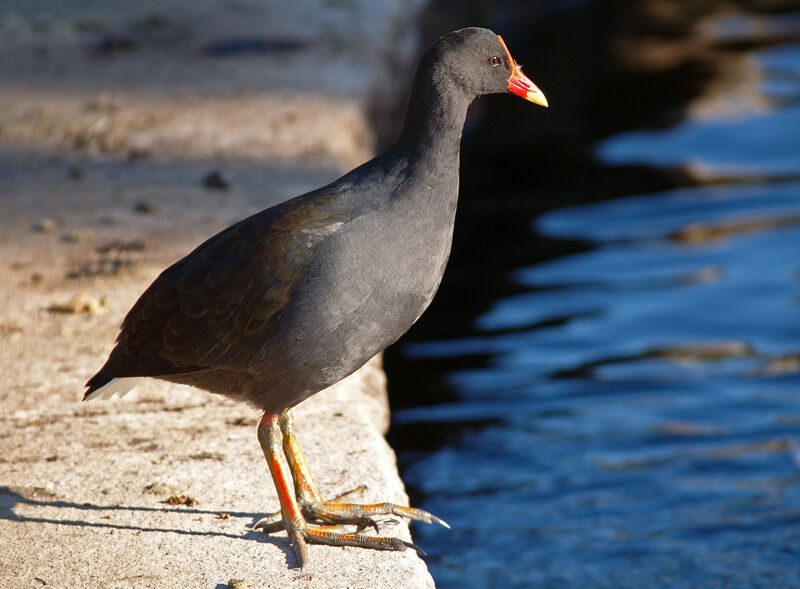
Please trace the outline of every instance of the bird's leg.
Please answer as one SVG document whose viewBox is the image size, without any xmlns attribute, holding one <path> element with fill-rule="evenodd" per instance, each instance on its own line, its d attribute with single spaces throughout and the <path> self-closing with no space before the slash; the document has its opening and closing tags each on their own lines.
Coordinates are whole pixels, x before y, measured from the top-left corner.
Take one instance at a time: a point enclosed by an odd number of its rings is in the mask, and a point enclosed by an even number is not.
<svg viewBox="0 0 800 589">
<path fill-rule="evenodd" d="M 287 408 L 280 416 L 279 423 L 283 438 L 283 450 L 288 462 L 294 479 L 296 494 L 301 505 L 306 504 L 321 503 L 322 499 L 318 488 L 311 474 L 293 430 L 293 413 Z"/>
<path fill-rule="evenodd" d="M 362 527 L 373 526 L 378 532 L 378 527 L 371 516 L 393 515 L 427 523 L 437 523 L 449 528 L 448 524 L 439 518 L 423 510 L 389 503 L 369 504 L 356 504 L 343 502 L 351 495 L 366 488 L 362 486 L 328 501 L 323 501 L 305 460 L 294 432 L 292 412 L 286 409 L 281 415 L 279 423 L 283 434 L 283 446 L 295 483 L 296 495 L 302 511 L 307 518 L 314 519 L 330 524 L 355 524 Z"/>
<path fill-rule="evenodd" d="M 293 415 L 291 410 L 286 410 L 280 414 L 279 423 L 283 439 L 283 450 L 294 480 L 295 495 L 303 513 L 311 519 L 328 520 L 322 516 L 324 512 L 323 501 L 318 488 L 311 474 L 299 444 L 293 430 Z M 284 529 L 282 512 L 278 511 L 265 517 L 258 522 L 257 527 L 268 533 Z M 341 518 L 336 520 L 337 524 L 349 523 L 357 525 L 362 528 L 372 526 L 378 531 L 378 525 L 368 517 L 355 517 L 345 523 Z M 357 488 L 347 492 L 331 500 L 330 503 L 341 503 L 352 495 L 362 492 L 367 488 L 363 484 Z"/>
<path fill-rule="evenodd" d="M 286 530 L 300 566 L 303 567 L 307 559 L 307 543 L 318 543 L 341 546 L 352 546 L 386 550 L 396 550 L 401 551 L 412 548 L 422 553 L 419 548 L 398 538 L 371 536 L 356 534 L 341 533 L 334 527 L 308 524 L 304 518 L 299 502 L 292 488 L 292 475 L 282 451 L 282 435 L 279 415 L 275 413 L 264 413 L 258 427 L 258 438 L 264 453 L 275 485 L 281 508 L 281 527 Z M 275 530 L 275 525 L 272 515 L 256 523 L 254 527 L 268 531 Z M 350 523 L 354 518 L 348 518 Z"/>
<path fill-rule="evenodd" d="M 281 432 L 278 424 L 279 415 L 271 413 L 264 413 L 258 427 L 258 438 L 265 456 L 273 481 L 275 485 L 281 508 L 281 519 L 294 549 L 297 558 L 301 567 L 305 564 L 307 554 L 307 550 L 305 542 L 300 532 L 305 526 L 305 522 L 296 498 L 291 489 L 291 474 L 281 450 Z"/>
<path fill-rule="evenodd" d="M 329 509 L 329 505 L 340 504 L 343 498 L 363 489 L 363 486 L 348 492 L 330 502 L 324 502 L 310 471 L 294 432 L 293 424 L 294 420 L 291 410 L 286 410 L 281 414 L 279 423 L 283 434 L 283 449 L 294 479 L 296 495 L 304 515 L 309 518 L 318 520 L 331 524 L 354 524 L 362 528 L 370 526 L 379 532 L 378 524 L 369 517 L 358 514 L 347 514 L 340 517 Z"/>
</svg>

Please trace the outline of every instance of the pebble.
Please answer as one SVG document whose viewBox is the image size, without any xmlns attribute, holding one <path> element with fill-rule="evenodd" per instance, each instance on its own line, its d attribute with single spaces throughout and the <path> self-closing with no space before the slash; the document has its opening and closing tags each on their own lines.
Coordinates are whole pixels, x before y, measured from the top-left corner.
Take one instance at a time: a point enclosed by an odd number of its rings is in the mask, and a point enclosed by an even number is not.
<svg viewBox="0 0 800 589">
<path fill-rule="evenodd" d="M 45 233 L 49 233 L 55 231 L 59 225 L 57 221 L 51 218 L 44 218 L 34 224 L 33 229 L 38 232 Z"/>
<path fill-rule="evenodd" d="M 144 490 L 148 493 L 155 495 L 173 495 L 177 493 L 178 489 L 175 485 L 162 481 L 158 481 L 146 486 Z"/>
<path fill-rule="evenodd" d="M 68 314 L 87 313 L 94 315 L 102 313 L 107 302 L 106 297 L 96 297 L 85 291 L 74 295 L 71 300 L 65 304 L 54 304 L 47 308 L 49 311 L 55 313 L 64 313 Z"/>
<path fill-rule="evenodd" d="M 220 171 L 216 170 L 208 173 L 203 179 L 202 183 L 207 189 L 216 190 L 227 190 L 229 187 L 229 183 L 222 175 Z"/>
</svg>

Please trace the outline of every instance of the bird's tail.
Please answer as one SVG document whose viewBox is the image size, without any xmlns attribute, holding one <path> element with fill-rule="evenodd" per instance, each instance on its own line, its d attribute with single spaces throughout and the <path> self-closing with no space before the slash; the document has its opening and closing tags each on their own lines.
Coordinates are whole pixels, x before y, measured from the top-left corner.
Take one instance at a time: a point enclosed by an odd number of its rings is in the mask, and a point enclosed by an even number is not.
<svg viewBox="0 0 800 589">
<path fill-rule="evenodd" d="M 129 392 L 139 381 L 141 377 L 128 377 L 116 378 L 107 376 L 100 371 L 85 384 L 89 387 L 85 394 L 83 400 L 86 401 L 98 398 L 103 399 L 107 399 L 116 394 L 122 396 Z"/>
</svg>

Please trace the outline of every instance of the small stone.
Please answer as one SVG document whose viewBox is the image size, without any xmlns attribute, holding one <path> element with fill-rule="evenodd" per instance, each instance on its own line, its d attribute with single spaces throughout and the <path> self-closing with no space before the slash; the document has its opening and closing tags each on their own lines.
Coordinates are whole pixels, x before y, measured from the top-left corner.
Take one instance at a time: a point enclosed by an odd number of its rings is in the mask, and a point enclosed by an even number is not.
<svg viewBox="0 0 800 589">
<path fill-rule="evenodd" d="M 173 495 L 168 498 L 166 502 L 171 505 L 180 505 L 193 506 L 198 504 L 200 502 L 198 500 L 190 496 L 184 495 Z"/>
<path fill-rule="evenodd" d="M 102 313 L 107 301 L 106 297 L 102 297 L 98 298 L 85 291 L 76 294 L 67 304 L 54 304 L 48 307 L 48 311 L 55 313 L 64 313 L 68 314 L 87 313 L 94 315 Z"/>
<path fill-rule="evenodd" d="M 133 206 L 134 211 L 140 214 L 152 214 L 155 212 L 155 208 L 149 203 L 145 201 L 137 201 Z"/>
<path fill-rule="evenodd" d="M 207 189 L 216 190 L 227 190 L 229 187 L 229 183 L 222 175 L 220 171 L 216 170 L 208 173 L 203 179 L 202 183 Z"/>
<path fill-rule="evenodd" d="M 151 155 L 151 151 L 148 147 L 134 146 L 128 149 L 126 156 L 128 160 L 133 161 L 144 159 Z"/>
<path fill-rule="evenodd" d="M 144 29 L 158 29 L 162 28 L 167 25 L 167 19 L 163 15 L 154 12 L 141 19 L 137 24 L 138 27 Z"/>
<path fill-rule="evenodd" d="M 162 496 L 167 495 L 172 495 L 176 494 L 178 489 L 175 485 L 165 482 L 158 481 L 146 486 L 144 490 L 150 494 Z"/>
<path fill-rule="evenodd" d="M 136 40 L 129 36 L 124 34 L 107 34 L 96 43 L 93 48 L 96 53 L 109 55 L 132 51 L 138 48 L 139 45 Z"/>
<path fill-rule="evenodd" d="M 117 257 L 113 258 L 103 258 L 99 260 L 88 262 L 76 270 L 68 272 L 66 276 L 70 279 L 78 279 L 86 277 L 103 276 L 115 276 L 123 269 L 135 265 L 136 261 L 126 257 Z"/>
<path fill-rule="evenodd" d="M 229 589 L 252 589 L 253 585 L 247 581 L 242 579 L 231 578 L 228 582 Z"/>
<path fill-rule="evenodd" d="M 57 221 L 51 218 L 44 218 L 34 224 L 33 229 L 38 232 L 45 233 L 49 233 L 55 231 L 59 225 Z"/>
<path fill-rule="evenodd" d="M 62 236 L 62 240 L 67 243 L 83 243 L 93 241 L 95 237 L 95 233 L 92 229 L 84 228 L 74 230 Z"/>
<path fill-rule="evenodd" d="M 19 337 L 24 331 L 23 327 L 15 324 L 6 324 L 0 323 L 0 336 L 7 336 L 13 339 L 18 339 Z"/>
<path fill-rule="evenodd" d="M 85 105 L 88 112 L 103 113 L 112 113 L 118 110 L 119 106 L 113 97 L 106 93 L 102 93 Z"/>
<path fill-rule="evenodd" d="M 190 455 L 190 458 L 194 460 L 211 460 L 224 461 L 225 458 L 223 454 L 220 453 L 202 452 L 196 454 Z"/>
<path fill-rule="evenodd" d="M 102 30 L 106 25 L 105 21 L 100 19 L 92 18 L 87 18 L 89 19 L 79 20 L 74 23 L 73 26 L 77 31 L 84 32 L 94 32 Z"/>
<path fill-rule="evenodd" d="M 146 247 L 146 243 L 144 240 L 134 239 L 125 241 L 121 240 L 113 240 L 97 248 L 96 251 L 101 254 L 106 254 L 112 252 L 120 252 L 143 251 Z"/>
<path fill-rule="evenodd" d="M 218 514 L 218 518 L 222 520 L 226 520 L 230 518 L 230 515 L 227 513 L 223 513 L 225 512 Z"/>
</svg>

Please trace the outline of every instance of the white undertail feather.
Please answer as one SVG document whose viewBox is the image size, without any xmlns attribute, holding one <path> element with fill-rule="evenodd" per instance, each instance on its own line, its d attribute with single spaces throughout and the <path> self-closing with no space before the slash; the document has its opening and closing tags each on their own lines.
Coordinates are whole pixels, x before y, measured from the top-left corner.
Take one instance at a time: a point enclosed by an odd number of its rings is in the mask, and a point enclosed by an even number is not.
<svg viewBox="0 0 800 589">
<path fill-rule="evenodd" d="M 123 378 L 115 378 L 103 386 L 89 394 L 85 399 L 86 401 L 96 399 L 108 399 L 115 395 L 123 396 L 135 387 L 142 379 L 141 377 L 125 377 Z"/>
</svg>

